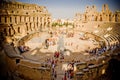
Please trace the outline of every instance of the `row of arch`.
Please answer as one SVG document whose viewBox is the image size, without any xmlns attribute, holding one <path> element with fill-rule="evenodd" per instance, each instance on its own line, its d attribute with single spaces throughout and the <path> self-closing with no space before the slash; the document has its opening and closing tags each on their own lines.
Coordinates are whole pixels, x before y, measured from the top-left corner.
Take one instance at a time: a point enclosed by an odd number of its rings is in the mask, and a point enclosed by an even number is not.
<svg viewBox="0 0 120 80">
<path fill-rule="evenodd" d="M 3 31 L 2 31 L 5 36 L 13 36 L 19 34 L 23 34 L 24 33 L 25 34 L 33 32 L 40 31 L 40 30 L 45 28 L 48 27 L 49 27 L 50 23 L 48 23 L 44 22 L 44 24 L 40 23 L 28 23 L 17 25 L 11 25 L 4 28 L 3 27 Z"/>
<path fill-rule="evenodd" d="M 102 15 L 102 14 L 97 16 L 97 15 L 92 14 L 94 15 L 85 15 L 87 14 L 84 15 L 85 21 L 109 21 L 118 22 L 119 20 L 119 18 L 120 16 L 116 14 L 114 15 L 110 14 L 106 14 Z M 82 19 L 81 18 L 81 20 L 82 20 Z"/>
<path fill-rule="evenodd" d="M 23 23 L 28 22 L 42 22 L 40 23 L 46 22 L 50 22 L 50 17 L 36 17 L 32 16 L 34 17 L 28 16 L 0 16 L 0 23 L 6 23 L 4 24 L 9 23 L 16 23 L 17 24 L 23 22 L 21 23 L 25 22 Z"/>
</svg>

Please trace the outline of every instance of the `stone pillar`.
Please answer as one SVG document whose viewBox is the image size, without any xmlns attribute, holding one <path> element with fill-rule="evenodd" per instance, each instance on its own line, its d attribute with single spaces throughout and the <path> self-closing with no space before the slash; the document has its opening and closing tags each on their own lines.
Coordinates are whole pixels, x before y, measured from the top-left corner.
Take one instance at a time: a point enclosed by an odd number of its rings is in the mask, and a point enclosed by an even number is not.
<svg viewBox="0 0 120 80">
<path fill-rule="evenodd" d="M 118 14 L 118 18 L 117 16 L 118 19 L 118 22 L 120 22 L 120 14 Z"/>
<path fill-rule="evenodd" d="M 9 24 L 10 20 L 9 22 L 9 18 L 10 17 L 6 16 L 7 22 L 5 23 Z"/>
<path fill-rule="evenodd" d="M 17 25 L 20 21 L 19 18 L 19 16 L 16 16 L 16 19 L 17 23 L 16 21 Z"/>
<path fill-rule="evenodd" d="M 34 24 L 34 31 L 37 31 L 37 25 L 35 21 Z"/>
<path fill-rule="evenodd" d="M 35 16 L 34 22 L 37 22 L 37 17 Z"/>
<path fill-rule="evenodd" d="M 44 25 L 44 17 L 42 17 L 42 30 L 45 26 Z"/>
<path fill-rule="evenodd" d="M 26 22 L 26 16 L 21 16 L 21 22 Z"/>
<path fill-rule="evenodd" d="M 26 22 L 29 22 L 29 17 L 28 16 L 24 16 L 25 19 L 26 17 Z"/>
<path fill-rule="evenodd" d="M 12 23 L 15 23 L 15 16 L 12 16 Z"/>
<path fill-rule="evenodd" d="M 100 15 L 97 16 L 97 21 L 100 21 Z"/>
<path fill-rule="evenodd" d="M 109 22 L 109 14 L 106 14 L 106 21 Z"/>
<path fill-rule="evenodd" d="M 46 30 L 46 23 L 47 25 L 46 17 L 44 17 L 44 27 Z"/>
<path fill-rule="evenodd" d="M 113 22 L 115 22 L 115 15 L 113 13 L 111 20 Z"/>
<path fill-rule="evenodd" d="M 33 16 L 30 16 L 30 22 L 33 22 Z"/>
<path fill-rule="evenodd" d="M 31 31 L 31 23 L 28 23 L 27 27 L 28 25 L 28 32 Z"/>
<path fill-rule="evenodd" d="M 5 17 L 3 16 L 1 16 L 1 23 L 5 23 Z"/>
<path fill-rule="evenodd" d="M 14 32 L 13 28 L 9 28 L 9 35 L 14 35 L 15 31 Z"/>
<path fill-rule="evenodd" d="M 31 30 L 34 31 L 34 23 L 31 23 Z"/>
</svg>

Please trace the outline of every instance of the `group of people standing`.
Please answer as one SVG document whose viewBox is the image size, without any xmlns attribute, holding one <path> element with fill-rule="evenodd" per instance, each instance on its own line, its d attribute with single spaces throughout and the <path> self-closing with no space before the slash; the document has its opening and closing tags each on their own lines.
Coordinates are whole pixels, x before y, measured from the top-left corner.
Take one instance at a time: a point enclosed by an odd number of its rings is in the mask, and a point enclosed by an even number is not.
<svg viewBox="0 0 120 80">
<path fill-rule="evenodd" d="M 60 51 L 55 51 L 54 56 L 54 58 L 59 58 L 60 56 L 60 59 L 64 59 L 64 54 Z"/>
<path fill-rule="evenodd" d="M 22 54 L 23 53 L 29 51 L 31 49 L 29 47 L 24 45 L 20 45 L 19 47 L 18 45 L 18 48 Z"/>
</svg>

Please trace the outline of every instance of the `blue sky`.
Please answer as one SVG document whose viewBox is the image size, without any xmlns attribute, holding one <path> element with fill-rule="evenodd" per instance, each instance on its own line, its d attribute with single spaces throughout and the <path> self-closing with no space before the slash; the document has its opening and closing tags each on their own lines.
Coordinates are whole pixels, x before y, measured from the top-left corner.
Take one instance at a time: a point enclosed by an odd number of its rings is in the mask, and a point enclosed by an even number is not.
<svg viewBox="0 0 120 80">
<path fill-rule="evenodd" d="M 51 13 L 53 19 L 54 18 L 60 18 L 69 19 L 67 18 L 72 19 L 74 17 L 75 13 L 79 12 L 83 13 L 85 9 L 86 6 L 89 6 L 96 5 L 98 11 L 102 11 L 101 10 L 103 4 L 108 4 L 109 8 L 113 11 L 118 10 L 120 10 L 120 5 L 119 7 L 120 3 L 120 0 L 16 0 L 16 1 L 28 3 L 36 4 L 44 6 L 46 6 L 49 12 Z"/>
</svg>

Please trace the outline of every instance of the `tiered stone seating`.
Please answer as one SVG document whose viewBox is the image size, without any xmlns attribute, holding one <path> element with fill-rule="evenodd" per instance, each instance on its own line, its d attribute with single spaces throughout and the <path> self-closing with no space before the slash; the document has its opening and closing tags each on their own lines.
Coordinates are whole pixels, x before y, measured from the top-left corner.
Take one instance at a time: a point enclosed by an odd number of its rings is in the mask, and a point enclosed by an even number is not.
<svg viewBox="0 0 120 80">
<path fill-rule="evenodd" d="M 87 68 L 85 69 L 83 69 L 84 76 L 84 80 L 89 80 L 89 69 Z"/>
<path fill-rule="evenodd" d="M 74 75 L 76 76 L 75 79 L 76 80 L 85 80 L 83 79 L 84 77 L 84 73 L 82 72 L 78 72 Z"/>
<path fill-rule="evenodd" d="M 29 79 L 30 80 L 50 80 L 51 78 L 51 67 L 46 64 L 47 63 L 42 64 L 42 63 L 30 60 L 24 59 L 24 57 L 23 57 L 19 54 L 17 54 L 16 49 L 12 46 L 8 44 L 4 45 L 4 50 L 6 54 L 6 58 L 5 59 L 7 63 L 8 72 L 12 75 L 10 76 L 15 76 L 16 73 L 17 75 L 18 76 L 22 79 L 23 78 L 27 80 Z M 14 74 L 11 73 L 15 72 L 14 73 Z"/>
<path fill-rule="evenodd" d="M 98 56 L 99 55 L 95 56 L 89 56 L 89 59 L 87 60 L 83 60 L 83 59 L 79 53 L 79 55 L 76 53 L 71 54 L 72 57 L 65 57 L 64 62 L 67 62 L 67 60 L 72 60 L 70 61 L 74 60 L 77 61 L 82 60 L 86 62 L 81 62 L 79 63 L 75 62 L 74 65 L 75 70 L 76 68 L 75 73 L 75 80 L 93 80 L 95 78 L 105 74 L 107 66 L 108 66 L 108 62 L 111 58 L 111 55 L 113 55 L 111 52 L 117 53 L 117 52 L 109 50 L 108 49 L 112 47 L 114 47 L 116 48 L 114 49 L 118 49 L 115 46 L 118 44 L 120 44 L 120 28 L 117 26 L 120 26 L 119 24 L 106 24 L 108 23 L 100 25 L 100 27 L 98 27 L 99 32 L 94 35 L 101 37 L 101 41 L 105 42 L 105 45 L 101 45 L 101 46 L 105 46 L 107 47 L 107 51 L 106 51 L 102 54 Z M 21 58 L 20 54 L 16 54 L 15 49 L 14 51 L 13 47 L 9 46 L 9 47 L 4 46 L 6 50 L 5 51 L 9 57 L 10 57 L 8 61 L 10 61 L 10 59 L 15 57 L 14 64 L 16 71 L 19 75 L 22 79 L 22 77 L 26 78 L 30 80 L 30 79 L 39 80 L 50 80 L 51 78 L 51 67 L 49 66 L 45 63 L 43 65 L 43 63 L 30 60 L 25 59 L 21 59 Z M 107 31 L 107 29 L 109 26 L 113 29 L 111 31 Z M 109 36 L 105 37 L 103 36 L 107 34 L 111 34 Z M 19 59 L 19 63 L 17 65 L 16 60 Z M 93 32 L 92 30 L 94 29 L 92 29 L 89 31 L 87 32 Z M 8 52 L 11 51 L 10 53 Z M 33 74 L 28 74 L 31 73 Z M 117 54 L 113 54 L 115 55 Z M 11 61 L 10 63 L 12 63 Z"/>
<path fill-rule="evenodd" d="M 36 67 L 41 67 L 42 65 L 42 63 L 33 61 L 32 60 L 22 59 L 20 62 L 20 64 L 23 64 L 29 66 L 34 67 L 38 68 Z"/>
<path fill-rule="evenodd" d="M 15 70 L 16 72 L 20 78 L 25 78 L 26 80 L 26 78 L 30 80 L 32 79 L 35 80 L 40 80 L 38 79 L 43 80 L 41 79 L 46 80 L 50 80 L 51 78 L 51 67 L 47 65 L 45 67 L 45 65 L 41 63 L 28 60 L 24 59 L 22 59 L 19 61 L 21 62 L 16 65 L 14 66 L 16 66 Z"/>
<path fill-rule="evenodd" d="M 79 79 L 84 80 L 93 80 L 93 79 L 101 76 L 102 78 L 100 80 L 104 78 L 105 78 L 105 80 L 109 80 L 110 78 L 109 76 L 109 79 L 107 75 L 106 77 L 106 79 L 104 75 L 103 78 L 101 75 L 103 75 L 106 73 L 106 69 L 108 66 L 108 62 L 111 58 L 110 56 L 114 54 L 115 55 L 114 53 L 116 53 L 115 51 L 117 50 L 117 52 L 119 51 L 116 46 L 117 45 L 119 45 L 120 43 L 120 31 L 119 33 L 120 29 L 120 24 L 116 23 L 118 24 L 114 23 L 107 23 L 100 25 L 100 27 L 98 28 L 99 32 L 94 35 L 100 36 L 103 40 L 104 42 L 105 40 L 106 46 L 108 49 L 112 47 L 114 47 L 114 49 L 111 54 L 111 50 L 109 50 L 105 52 L 104 52 L 103 56 L 104 54 L 103 58 L 102 56 L 97 56 L 99 57 L 95 58 L 94 57 L 89 59 L 88 61 L 87 59 L 87 64 L 92 64 L 94 64 L 89 66 L 87 65 L 88 69 L 86 69 L 88 70 L 84 69 L 79 72 L 77 72 L 78 74 L 77 73 L 77 77 L 79 73 L 81 77 L 79 77 Z M 110 27 L 113 29 L 111 31 L 107 31 L 107 28 Z M 108 34 L 110 35 L 106 37 L 103 36 L 107 34 Z"/>
<path fill-rule="evenodd" d="M 21 78 L 23 78 L 27 80 L 50 80 L 51 78 L 51 69 L 49 68 L 40 67 L 38 68 L 33 67 L 20 64 L 17 66 L 17 72 Z"/>
<path fill-rule="evenodd" d="M 96 40 L 99 36 L 98 42 L 101 41 L 106 44 L 101 44 L 101 46 L 106 47 L 107 47 L 107 50 L 103 51 L 103 55 L 102 53 L 98 55 L 96 52 L 96 54 L 92 56 L 90 55 L 88 60 L 84 60 L 81 56 L 82 55 L 74 53 L 71 55 L 69 55 L 73 57 L 65 57 L 64 62 L 67 62 L 67 59 L 70 63 L 70 60 L 74 62 L 74 60 L 79 62 L 75 62 L 74 64 L 74 68 L 76 68 L 75 73 L 75 79 L 78 80 L 92 80 L 98 76 L 100 76 L 104 74 L 108 64 L 108 62 L 111 58 L 113 56 L 119 56 L 120 49 L 115 46 L 118 45 L 120 46 L 120 23 L 113 22 L 95 21 L 91 21 L 89 22 L 85 22 L 81 23 L 79 30 L 82 31 L 86 33 L 92 34 L 92 36 L 86 36 L 89 37 L 94 37 L 95 35 Z M 0 8 L 1 8 L 1 15 L 2 15 L 0 23 L 1 22 L 2 22 L 1 27 L 1 35 L 6 37 L 7 36 L 11 37 L 12 40 L 13 38 L 13 42 L 17 42 L 18 46 L 28 41 L 34 37 L 37 37 L 44 33 L 39 31 L 43 31 L 43 27 L 46 28 L 48 27 L 46 26 L 51 26 L 51 17 L 49 13 L 45 7 L 43 6 L 39 6 L 34 4 L 30 4 L 15 2 L 10 2 L 10 0 L 7 3 L 6 1 L 8 0 L 4 0 Z M 7 73 L 13 75 L 12 73 L 18 73 L 18 77 L 19 76 L 25 80 L 51 80 L 51 66 L 45 63 L 42 63 L 42 61 L 44 61 L 48 58 L 42 56 L 40 62 L 34 61 L 29 58 L 21 56 L 19 50 L 16 48 L 8 44 L 4 44 L 3 49 L 4 47 L 5 59 L 7 68 L 6 69 L 8 70 Z M 9 10 L 9 8 L 14 8 L 20 10 L 20 12 L 18 11 L 16 15 L 16 10 L 14 13 L 14 9 L 11 13 Z M 106 79 L 104 75 L 102 78 L 105 78 L 105 80 L 109 80 L 109 78 L 107 78 L 111 76 L 110 74 Z M 98 29 L 98 33 L 93 32 Z M 105 37 L 106 34 L 109 34 L 109 36 Z M 107 30 L 110 26 L 111 30 Z M 8 19 L 10 16 L 10 22 Z M 87 57 L 83 57 L 87 59 L 88 55 Z M 81 62 L 81 61 L 85 61 L 86 62 Z M 18 79 L 14 79 L 12 80 L 16 80 Z M 6 10 L 2 9 L 5 8 Z M 52 56 L 47 55 L 50 57 Z M 5 16 L 5 21 L 4 19 Z M 11 5 L 12 3 L 12 7 Z"/>
<path fill-rule="evenodd" d="M 89 71 L 91 75 L 89 76 L 92 80 L 93 79 L 97 76 L 97 69 L 98 71 L 97 67 L 99 66 L 95 65 L 90 65 L 88 66 L 89 70 Z"/>
<path fill-rule="evenodd" d="M 115 33 L 111 33 L 111 36 L 115 39 L 114 42 L 115 45 L 119 43 L 118 35 Z"/>
</svg>

